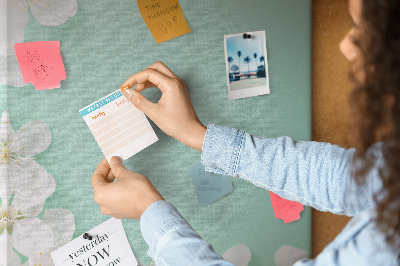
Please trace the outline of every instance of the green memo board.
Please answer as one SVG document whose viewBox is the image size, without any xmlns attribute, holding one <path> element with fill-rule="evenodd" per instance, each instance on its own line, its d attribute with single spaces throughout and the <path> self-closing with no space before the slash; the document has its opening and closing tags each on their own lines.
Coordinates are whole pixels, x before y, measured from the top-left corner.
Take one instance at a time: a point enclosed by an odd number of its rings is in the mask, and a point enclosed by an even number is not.
<svg viewBox="0 0 400 266">
<path fill-rule="evenodd" d="M 182 36 L 157 45 L 142 18 L 134 0 L 107 1 L 102 0 L 88 1 L 77 0 L 78 12 L 64 24 L 52 27 L 42 26 L 29 12 L 29 23 L 25 29 L 24 42 L 57 40 L 61 42 L 61 51 L 68 78 L 61 82 L 61 89 L 36 91 L 32 84 L 19 88 L 6 85 L 0 86 L 0 106 L 9 113 L 12 127 L 16 130 L 24 124 L 34 120 L 43 120 L 48 123 L 52 132 L 52 142 L 47 150 L 38 155 L 38 161 L 56 180 L 56 191 L 46 200 L 45 209 L 62 208 L 70 210 L 75 218 L 74 238 L 109 218 L 101 214 L 98 205 L 94 202 L 90 177 L 103 156 L 98 146 L 78 111 L 82 108 L 115 90 L 132 74 L 141 71 L 159 59 L 187 83 L 194 106 L 203 124 L 213 123 L 242 129 L 252 134 L 265 137 L 289 136 L 296 140 L 311 140 L 311 1 L 283 0 L 241 0 L 199 1 L 179 0 L 181 7 L 192 32 Z M 273 259 L 276 250 L 283 245 L 289 245 L 307 250 L 311 255 L 311 209 L 306 207 L 298 221 L 286 225 L 274 217 L 268 192 L 245 181 L 233 178 L 233 192 L 204 208 L 199 207 L 191 180 L 189 166 L 200 160 L 200 153 L 187 147 L 166 135 L 152 123 L 159 141 L 123 163 L 130 169 L 147 176 L 166 199 L 173 204 L 203 238 L 211 243 L 219 254 L 237 244 L 247 244 L 253 256 L 250 265 L 274 265 Z M 271 93 L 267 95 L 228 101 L 224 52 L 224 35 L 259 30 L 266 30 L 267 51 Z M 124 220 L 123 224 L 135 256 L 148 265 L 151 260 L 146 256 L 147 245 L 142 238 L 138 221 Z M 161 94 L 153 88 L 143 92 L 150 100 L 157 101 Z"/>
</svg>

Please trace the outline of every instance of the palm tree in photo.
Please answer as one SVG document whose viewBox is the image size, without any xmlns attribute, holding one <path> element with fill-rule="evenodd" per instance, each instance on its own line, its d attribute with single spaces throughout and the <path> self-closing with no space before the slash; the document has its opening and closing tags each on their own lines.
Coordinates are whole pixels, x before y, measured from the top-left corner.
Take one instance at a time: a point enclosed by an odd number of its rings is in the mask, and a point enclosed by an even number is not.
<svg viewBox="0 0 400 266">
<path fill-rule="evenodd" d="M 247 55 L 244 59 L 244 62 L 248 64 L 248 77 L 250 77 L 250 71 L 249 67 L 251 60 L 252 59 L 248 56 Z"/>
<path fill-rule="evenodd" d="M 240 78 L 240 58 L 242 54 L 241 51 L 239 51 L 237 52 L 239 59 L 239 80 Z"/>
<path fill-rule="evenodd" d="M 229 66 L 229 72 L 231 68 L 231 62 L 235 61 L 234 60 L 230 55 L 227 60 L 228 60 Z"/>
<path fill-rule="evenodd" d="M 255 59 L 256 69 L 255 67 L 257 73 L 258 68 L 257 61 L 257 53 L 254 53 L 253 56 Z"/>
<path fill-rule="evenodd" d="M 264 71 L 266 71 L 265 63 L 265 59 L 264 56 L 262 56 L 259 58 L 260 62 L 260 63 L 264 62 Z"/>
</svg>

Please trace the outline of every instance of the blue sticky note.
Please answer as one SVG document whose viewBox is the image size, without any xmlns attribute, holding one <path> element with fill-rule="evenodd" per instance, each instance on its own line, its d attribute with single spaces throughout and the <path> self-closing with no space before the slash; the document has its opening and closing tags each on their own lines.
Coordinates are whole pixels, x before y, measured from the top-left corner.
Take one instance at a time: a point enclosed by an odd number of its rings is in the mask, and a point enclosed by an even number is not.
<svg viewBox="0 0 400 266">
<path fill-rule="evenodd" d="M 227 176 L 205 171 L 205 167 L 200 163 L 202 162 L 197 162 L 190 167 L 191 174 L 194 187 L 196 194 L 200 207 L 204 207 L 216 200 L 233 191 L 233 188 L 230 176 Z"/>
</svg>

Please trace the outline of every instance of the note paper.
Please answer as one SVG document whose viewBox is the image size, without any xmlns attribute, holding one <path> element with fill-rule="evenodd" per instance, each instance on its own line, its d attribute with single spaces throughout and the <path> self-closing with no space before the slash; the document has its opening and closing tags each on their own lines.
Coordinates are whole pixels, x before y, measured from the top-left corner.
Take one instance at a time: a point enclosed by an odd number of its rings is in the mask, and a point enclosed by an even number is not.
<svg viewBox="0 0 400 266">
<path fill-rule="evenodd" d="M 121 220 L 111 218 L 86 233 L 92 235 L 92 240 L 86 239 L 81 235 L 67 244 L 51 253 L 52 259 L 56 266 L 75 266 L 79 265 L 84 266 L 107 266 L 122 265 L 136 266 L 138 263 L 133 253 L 125 233 Z"/>
<path fill-rule="evenodd" d="M 139 110 L 118 90 L 110 94 L 84 108 L 79 111 L 92 133 L 108 162 L 112 156 L 117 156 L 124 160 L 128 158 L 154 143 L 159 139 L 156 135 L 144 113 Z"/>
<path fill-rule="evenodd" d="M 205 167 L 200 163 L 202 162 L 197 162 L 190 167 L 191 174 L 194 187 L 196 194 L 200 207 L 204 207 L 234 190 L 232 185 L 231 178 L 232 177 L 205 171 Z"/>
<path fill-rule="evenodd" d="M 153 36 L 157 44 L 158 44 L 171 39 L 182 35 L 191 32 L 183 14 L 178 0 L 137 0 L 138 7 L 141 14 L 145 22 Z"/>
<path fill-rule="evenodd" d="M 15 44 L 14 48 L 21 72 L 24 82 L 33 84 L 36 90 L 60 88 L 60 81 L 67 78 L 63 62 L 60 51 L 60 41 L 37 41 L 39 42 L 17 43 Z"/>
<path fill-rule="evenodd" d="M 275 216 L 278 219 L 282 219 L 285 223 L 289 223 L 294 221 L 300 219 L 300 213 L 304 210 L 304 206 L 301 203 L 293 201 L 287 200 L 277 195 L 270 191 L 270 196 Z"/>
</svg>

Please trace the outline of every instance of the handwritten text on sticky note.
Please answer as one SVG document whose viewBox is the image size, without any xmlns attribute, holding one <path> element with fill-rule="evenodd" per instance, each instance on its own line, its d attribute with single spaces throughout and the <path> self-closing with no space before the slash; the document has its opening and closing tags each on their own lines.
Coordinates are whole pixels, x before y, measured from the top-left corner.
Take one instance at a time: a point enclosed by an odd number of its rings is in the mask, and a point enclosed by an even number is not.
<svg viewBox="0 0 400 266">
<path fill-rule="evenodd" d="M 183 14 L 178 0 L 137 0 L 139 10 L 145 22 L 153 36 L 157 44 L 185 34 L 191 32 Z"/>
<path fill-rule="evenodd" d="M 278 219 L 282 219 L 285 223 L 289 223 L 294 221 L 300 219 L 300 213 L 304 210 L 304 206 L 301 203 L 293 201 L 287 200 L 277 195 L 270 191 L 271 192 L 269 192 L 275 216 Z"/>
<path fill-rule="evenodd" d="M 233 188 L 230 176 L 221 175 L 219 174 L 205 171 L 205 167 L 200 163 L 202 162 L 197 162 L 190 167 L 191 174 L 194 187 L 195 191 L 200 207 L 204 207 L 216 200 L 233 191 Z"/>
<path fill-rule="evenodd" d="M 37 90 L 60 88 L 60 81 L 67 78 L 63 62 L 60 51 L 60 41 L 37 41 L 39 42 L 17 43 L 15 44 L 14 48 L 18 61 L 24 82 L 33 84 Z"/>
<path fill-rule="evenodd" d="M 92 236 L 91 240 L 82 238 L 82 235 L 53 252 L 51 254 L 53 261 L 56 266 L 87 266 L 94 265 L 98 266 L 129 265 L 134 266 L 138 264 L 127 239 L 121 220 L 111 218 L 98 226 L 87 232 Z"/>
</svg>

